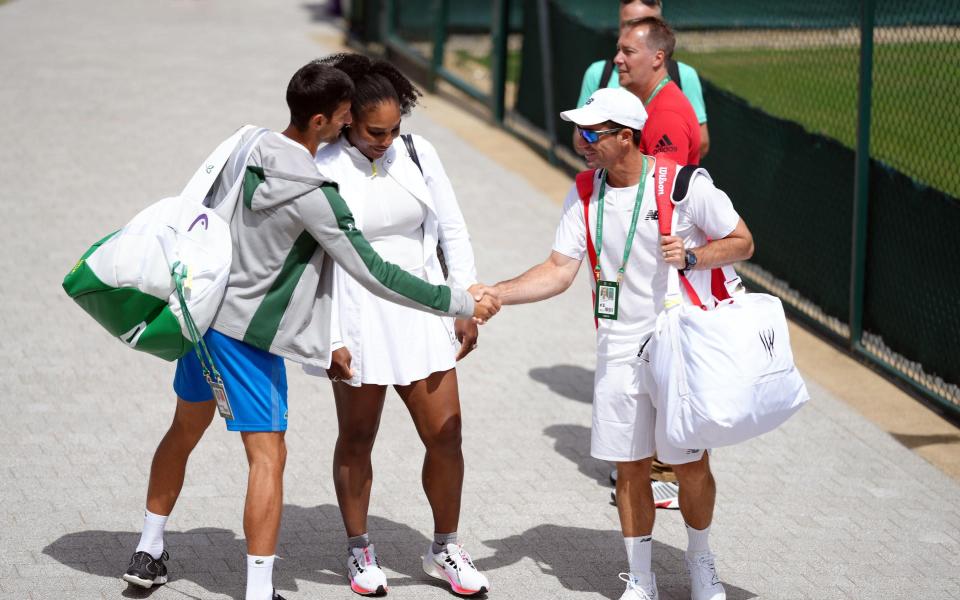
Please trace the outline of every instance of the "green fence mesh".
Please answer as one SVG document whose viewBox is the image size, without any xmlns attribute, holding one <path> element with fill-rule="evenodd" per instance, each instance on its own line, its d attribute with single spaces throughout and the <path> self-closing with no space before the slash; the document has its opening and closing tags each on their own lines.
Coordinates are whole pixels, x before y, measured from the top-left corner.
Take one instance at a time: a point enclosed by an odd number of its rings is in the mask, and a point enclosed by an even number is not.
<svg viewBox="0 0 960 600">
<path fill-rule="evenodd" d="M 764 285 L 787 293 L 795 307 L 837 337 L 849 336 L 854 171 L 860 70 L 860 0 L 768 3 L 760 0 L 734 0 L 723 2 L 666 0 L 665 15 L 680 30 L 677 58 L 697 68 L 703 81 L 712 150 L 703 161 L 721 188 L 728 191 L 757 238 L 757 253 L 746 270 Z M 960 257 L 960 2 L 878 0 L 875 6 L 867 259 L 863 308 L 864 344 L 878 362 L 906 373 L 922 389 L 960 410 L 960 357 L 953 342 L 960 337 L 960 312 L 952 304 L 960 292 L 960 281 L 955 276 Z M 576 102 L 583 70 L 594 60 L 613 57 L 617 3 L 554 0 L 548 3 L 554 114 L 546 116 L 536 1 L 526 0 L 521 80 L 515 110 L 531 123 L 544 128 L 551 117 L 560 145 L 570 145 L 570 127 L 555 115 Z"/>
<path fill-rule="evenodd" d="M 701 73 L 712 149 L 702 162 L 731 197 L 754 233 L 758 250 L 743 272 L 751 282 L 780 294 L 792 308 L 838 339 L 849 337 L 854 178 L 859 102 L 861 9 L 864 1 L 875 6 L 868 219 L 864 301 L 856 310 L 863 315 L 863 343 L 869 356 L 960 414 L 960 356 L 953 341 L 960 338 L 960 314 L 953 302 L 960 294 L 960 133 L 960 0 L 785 0 L 773 3 L 762 0 L 665 0 L 664 15 L 678 31 L 678 57 Z M 511 0 L 511 29 L 522 31 L 521 69 L 512 113 L 542 130 L 555 129 L 557 144 L 570 147 L 572 125 L 559 119 L 558 112 L 576 105 L 584 70 L 595 60 L 612 58 L 616 48 L 617 0 L 547 0 L 548 54 L 542 51 L 538 0 Z M 398 0 L 398 34 L 412 41 L 433 30 L 436 0 Z M 449 28 L 482 31 L 489 25 L 489 4 L 451 0 Z M 361 21 L 371 27 L 384 0 L 362 0 Z M 552 109 L 544 103 L 552 95 Z"/>
</svg>

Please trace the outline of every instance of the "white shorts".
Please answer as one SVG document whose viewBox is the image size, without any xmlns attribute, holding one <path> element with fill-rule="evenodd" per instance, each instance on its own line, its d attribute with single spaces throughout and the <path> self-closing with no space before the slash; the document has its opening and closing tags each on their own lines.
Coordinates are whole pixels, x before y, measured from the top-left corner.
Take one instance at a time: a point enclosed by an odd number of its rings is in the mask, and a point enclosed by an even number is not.
<svg viewBox="0 0 960 600">
<path fill-rule="evenodd" d="M 656 455 L 659 461 L 668 464 L 684 464 L 699 461 L 705 449 L 688 449 L 678 448 L 670 444 L 665 433 L 665 426 L 654 405 L 651 396 L 646 393 L 644 363 L 637 361 L 610 363 L 598 356 L 594 387 L 591 440 L 591 455 L 595 458 L 613 462 L 627 462 L 641 460 Z"/>
</svg>

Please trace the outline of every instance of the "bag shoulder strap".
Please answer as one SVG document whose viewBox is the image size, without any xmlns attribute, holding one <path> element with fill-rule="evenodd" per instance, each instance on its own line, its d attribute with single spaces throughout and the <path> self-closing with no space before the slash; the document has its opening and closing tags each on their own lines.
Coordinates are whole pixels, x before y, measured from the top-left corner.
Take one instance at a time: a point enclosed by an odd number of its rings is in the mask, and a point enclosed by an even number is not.
<svg viewBox="0 0 960 600">
<path fill-rule="evenodd" d="M 218 145 L 197 169 L 180 194 L 182 196 L 201 201 L 207 196 L 223 169 L 245 134 L 256 128 L 252 125 L 245 125 L 239 129 L 232 135 Z M 257 139 L 269 130 L 261 129 L 253 137 Z"/>
<path fill-rule="evenodd" d="M 411 134 L 402 134 L 401 137 L 408 152 L 414 162 L 423 175 L 423 169 L 419 159 L 417 151 Z"/>
<path fill-rule="evenodd" d="M 690 169 L 686 166 L 679 169 L 676 162 L 668 158 L 661 156 L 656 158 L 655 168 L 656 174 L 656 182 L 655 193 L 657 209 L 658 226 L 661 236 L 672 236 L 674 224 L 674 205 L 671 198 L 675 197 L 676 187 L 683 183 L 684 188 L 688 187 L 690 178 L 696 172 L 697 166 Z M 679 280 L 693 304 L 700 307 L 705 308 L 697 293 L 684 274 L 678 273 Z M 686 196 L 685 192 L 680 199 Z"/>
<path fill-rule="evenodd" d="M 413 161 L 423 176 L 423 171 L 413 139 L 412 134 L 402 134 L 401 137 L 408 152 Z M 436 252 L 441 268 L 442 273 L 445 281 L 449 275 L 449 271 L 443 251 L 439 243 L 437 243 L 437 252 Z"/>
<path fill-rule="evenodd" d="M 600 88 L 604 88 L 609 87 L 611 75 L 612 75 L 614 67 L 614 61 L 608 59 L 605 63 L 600 80 L 599 84 Z"/>
<path fill-rule="evenodd" d="M 677 61 L 672 59 L 668 59 L 667 64 L 667 71 L 669 76 L 674 83 L 682 90 L 682 84 L 679 72 L 679 67 Z"/>
<path fill-rule="evenodd" d="M 577 191 L 583 207 L 586 238 L 586 249 L 589 262 L 593 271 L 596 267 L 596 252 L 591 238 L 589 219 L 589 205 L 594 188 L 594 182 L 597 172 L 596 168 L 579 172 L 575 179 Z"/>
<path fill-rule="evenodd" d="M 591 266 L 591 273 L 596 269 L 596 254 L 590 231 L 589 220 L 589 206 L 594 187 L 594 182 L 597 172 L 596 168 L 579 172 L 575 177 L 576 188 L 583 208 L 586 239 L 586 251 L 589 263 Z M 596 329 L 600 323 L 595 316 L 594 320 Z M 597 292 L 592 291 L 593 295 Z"/>
</svg>

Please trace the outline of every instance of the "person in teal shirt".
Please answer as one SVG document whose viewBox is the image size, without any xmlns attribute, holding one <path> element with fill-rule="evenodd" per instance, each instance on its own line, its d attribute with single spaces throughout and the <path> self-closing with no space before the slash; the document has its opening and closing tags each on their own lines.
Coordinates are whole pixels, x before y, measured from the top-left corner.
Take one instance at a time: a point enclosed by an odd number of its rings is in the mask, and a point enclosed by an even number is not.
<svg viewBox="0 0 960 600">
<path fill-rule="evenodd" d="M 682 62 L 675 62 L 677 75 L 671 74 L 672 79 L 678 79 L 677 83 L 691 104 L 700 124 L 701 136 L 700 153 L 701 159 L 707 154 L 709 147 L 709 139 L 706 110 L 699 76 L 694 68 Z M 584 73 L 577 107 L 582 107 L 593 92 L 602 87 L 620 88 L 618 75 L 611 59 L 593 62 Z M 621 0 L 619 20 L 620 25 L 629 20 L 652 16 L 662 18 L 662 0 Z M 607 71 L 606 81 L 602 81 Z"/>
</svg>

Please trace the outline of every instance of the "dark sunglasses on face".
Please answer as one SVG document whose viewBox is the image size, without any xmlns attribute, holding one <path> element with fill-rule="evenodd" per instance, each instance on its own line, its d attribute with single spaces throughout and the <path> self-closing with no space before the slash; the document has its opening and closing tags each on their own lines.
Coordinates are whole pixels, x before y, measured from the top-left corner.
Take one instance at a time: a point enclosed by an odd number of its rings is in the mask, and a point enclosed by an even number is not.
<svg viewBox="0 0 960 600">
<path fill-rule="evenodd" d="M 618 132 L 626 127 L 619 127 L 603 130 L 587 130 L 577 126 L 576 128 L 580 135 L 587 143 L 592 144 L 596 143 L 602 135 Z"/>
</svg>

